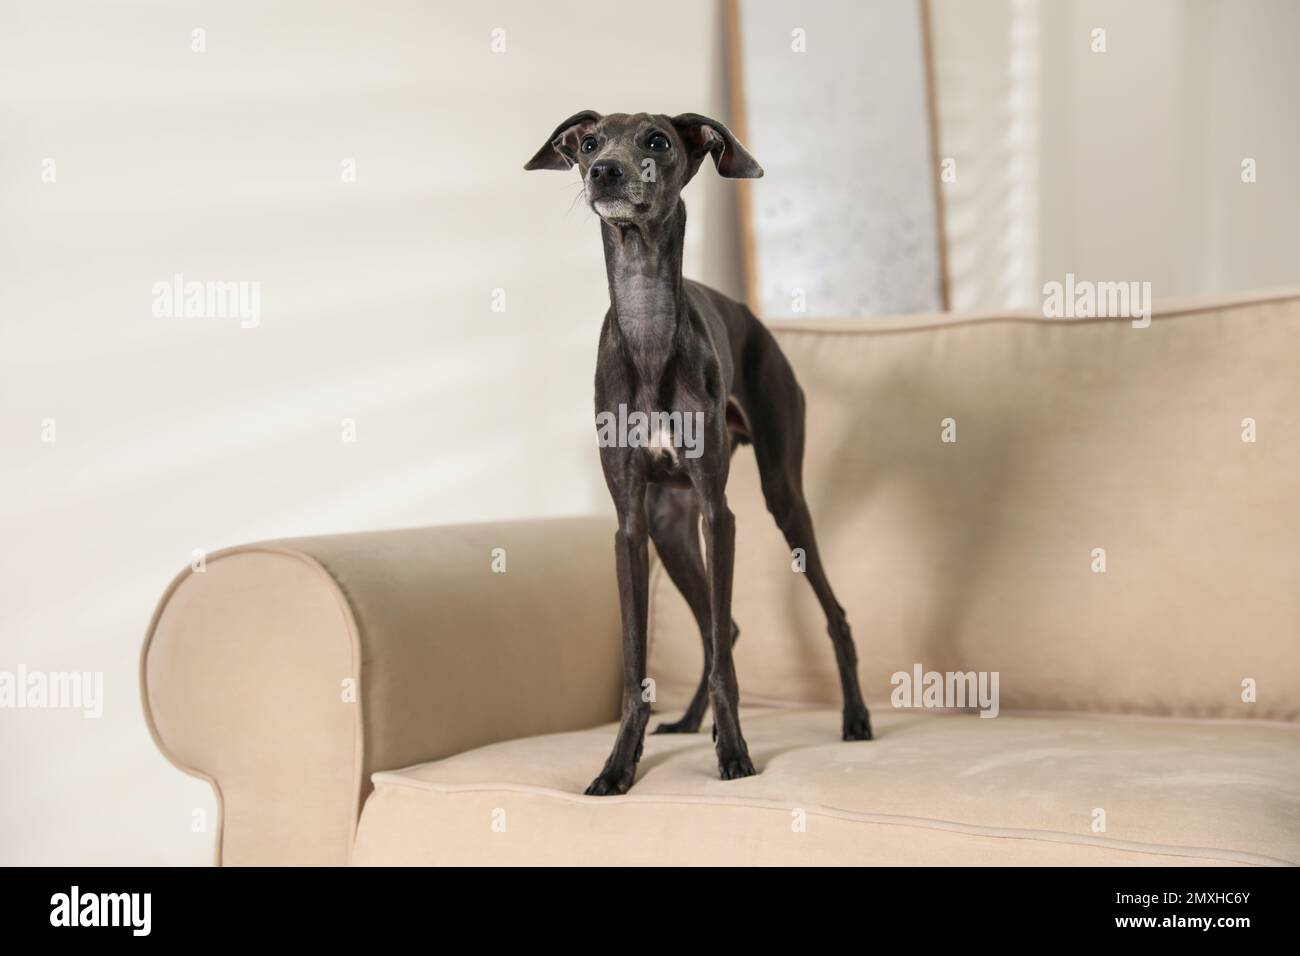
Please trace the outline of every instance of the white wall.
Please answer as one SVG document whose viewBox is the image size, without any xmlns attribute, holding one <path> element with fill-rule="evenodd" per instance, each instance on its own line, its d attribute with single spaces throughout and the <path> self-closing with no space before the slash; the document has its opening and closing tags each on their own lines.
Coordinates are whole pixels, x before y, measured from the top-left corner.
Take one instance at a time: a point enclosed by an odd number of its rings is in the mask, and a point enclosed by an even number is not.
<svg viewBox="0 0 1300 956">
<path fill-rule="evenodd" d="M 696 111 L 726 119 L 719 4 L 665 0 L 661 16 L 633 18 L 622 5 L 567 2 L 128 2 L 4 3 L 0 4 L 0 503 L 0 670 L 103 671 L 107 710 L 97 722 L 63 710 L 0 710 L 0 863 L 209 863 L 212 834 L 190 832 L 193 809 L 215 810 L 206 785 L 177 773 L 155 750 L 139 715 L 137 651 L 155 601 L 193 551 L 278 536 L 608 509 L 590 427 L 593 361 L 607 294 L 596 219 L 574 201 L 577 175 L 521 171 L 557 122 L 578 109 Z M 731 186 L 705 170 L 687 194 L 691 211 L 687 274 L 739 293 Z M 179 272 L 191 279 L 261 282 L 262 324 L 152 317 L 152 285 Z M 506 53 L 489 52 L 492 28 L 506 28 Z M 207 53 L 191 52 L 192 28 L 207 29 Z M 341 441 L 341 419 L 356 419 L 357 442 Z M 357 182 L 340 182 L 343 159 L 356 159 Z M 489 310 L 495 287 L 506 289 L 506 313 Z M 55 419 L 56 442 L 42 443 L 42 420 Z M 42 183 L 44 159 L 56 161 L 57 182 Z"/>
<path fill-rule="evenodd" d="M 956 159 L 957 181 L 945 186 L 952 307 L 959 310 L 1040 305 L 1042 284 L 1070 272 L 1088 280 L 1149 280 L 1157 297 L 1300 284 L 1300 187 L 1297 183 L 1300 127 L 1295 99 L 1300 86 L 1300 3 L 1278 0 L 933 0 L 941 154 Z M 1241 161 L 1248 156 L 1257 160 L 1258 182 L 1241 182 Z M 1092 30 L 1105 29 L 1106 52 L 1092 52 Z"/>
</svg>

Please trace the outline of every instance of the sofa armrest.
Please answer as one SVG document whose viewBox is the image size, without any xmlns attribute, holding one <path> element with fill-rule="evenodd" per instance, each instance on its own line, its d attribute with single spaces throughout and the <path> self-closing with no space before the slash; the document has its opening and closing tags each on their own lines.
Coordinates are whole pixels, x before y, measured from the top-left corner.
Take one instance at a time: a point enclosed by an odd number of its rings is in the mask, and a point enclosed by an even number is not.
<svg viewBox="0 0 1300 956">
<path fill-rule="evenodd" d="M 346 864 L 372 773 L 429 761 L 480 745 L 523 736 L 583 728 L 617 718 L 620 695 L 621 655 L 617 593 L 611 557 L 612 521 L 582 518 L 443 527 L 275 541 L 223 550 L 208 557 L 202 571 L 187 569 L 172 582 L 154 613 L 142 652 L 140 681 L 145 718 L 159 748 L 180 769 L 212 783 L 220 809 L 215 860 L 220 864 Z M 505 574 L 493 570 L 493 552 L 503 548 Z"/>
</svg>

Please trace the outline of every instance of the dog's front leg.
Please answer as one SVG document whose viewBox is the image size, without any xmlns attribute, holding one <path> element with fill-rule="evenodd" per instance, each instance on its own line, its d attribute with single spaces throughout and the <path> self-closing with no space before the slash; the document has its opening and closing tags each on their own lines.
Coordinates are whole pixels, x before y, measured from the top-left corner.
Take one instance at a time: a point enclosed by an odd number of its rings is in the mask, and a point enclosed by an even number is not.
<svg viewBox="0 0 1300 956">
<path fill-rule="evenodd" d="M 723 492 L 719 489 L 703 502 L 707 563 L 709 575 L 711 614 L 712 671 L 708 683 L 714 718 L 714 735 L 720 775 L 723 780 L 750 776 L 756 773 L 740 728 L 738 713 L 738 684 L 732 655 L 731 604 L 735 541 L 735 518 L 727 506 Z"/>
<path fill-rule="evenodd" d="M 648 617 L 648 531 L 645 507 L 645 484 L 643 480 L 630 480 L 625 484 L 614 488 L 619 524 L 615 537 L 616 565 L 622 620 L 624 663 L 624 680 L 621 721 L 614 746 L 602 772 L 585 791 L 587 795 L 612 795 L 626 793 L 634 781 L 637 762 L 640 758 L 650 710 L 650 703 L 643 699 L 643 685 L 646 675 L 646 656 Z"/>
</svg>

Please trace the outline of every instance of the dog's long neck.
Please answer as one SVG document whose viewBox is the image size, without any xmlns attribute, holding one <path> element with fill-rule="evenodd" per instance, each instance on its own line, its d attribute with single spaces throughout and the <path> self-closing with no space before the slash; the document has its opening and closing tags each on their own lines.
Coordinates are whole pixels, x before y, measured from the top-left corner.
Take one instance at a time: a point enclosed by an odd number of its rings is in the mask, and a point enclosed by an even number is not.
<svg viewBox="0 0 1300 956">
<path fill-rule="evenodd" d="M 673 212 L 664 222 L 646 225 L 613 225 L 602 221 L 602 232 L 609 288 L 614 320 L 610 332 L 620 344 L 643 385 L 652 387 L 659 382 L 672 351 L 674 337 L 685 314 L 682 261 L 686 216 L 685 204 L 679 200 Z"/>
</svg>

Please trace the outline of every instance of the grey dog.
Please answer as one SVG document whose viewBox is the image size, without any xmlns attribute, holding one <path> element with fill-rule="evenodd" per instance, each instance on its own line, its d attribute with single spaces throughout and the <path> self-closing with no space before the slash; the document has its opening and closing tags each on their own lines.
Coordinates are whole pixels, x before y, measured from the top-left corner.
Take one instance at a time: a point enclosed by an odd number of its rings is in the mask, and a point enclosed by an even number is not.
<svg viewBox="0 0 1300 956">
<path fill-rule="evenodd" d="M 738 687 L 731 648 L 739 632 L 731 614 L 735 524 L 725 493 L 732 453 L 739 444 L 752 443 L 766 504 L 791 548 L 804 550 L 806 575 L 827 618 L 843 691 L 843 740 L 870 740 L 870 719 L 858 684 L 856 652 L 845 613 L 833 594 L 820 557 L 802 487 L 805 400 L 789 364 L 775 340 L 748 307 L 681 275 L 686 212 L 680 193 L 708 155 L 726 178 L 761 178 L 762 168 L 724 125 L 703 115 L 602 114 L 584 110 L 561 123 L 524 169 L 581 170 L 587 202 L 600 219 L 611 303 L 601 330 L 595 384 L 596 413 L 630 409 L 671 422 L 690 416 L 701 424 L 698 454 L 680 454 L 680 435 L 656 432 L 649 442 L 602 442 L 601 464 L 619 519 L 615 545 L 624 652 L 624 683 L 621 720 L 612 752 L 587 795 L 623 794 L 633 785 L 651 707 L 641 696 L 646 673 L 648 594 L 648 539 L 652 539 L 669 576 L 687 600 L 703 636 L 704 674 L 682 719 L 658 726 L 656 733 L 696 733 L 710 702 L 714 713 L 713 735 L 722 779 L 735 779 L 756 773 L 738 720 Z M 707 563 L 698 543 L 702 515 Z"/>
</svg>

